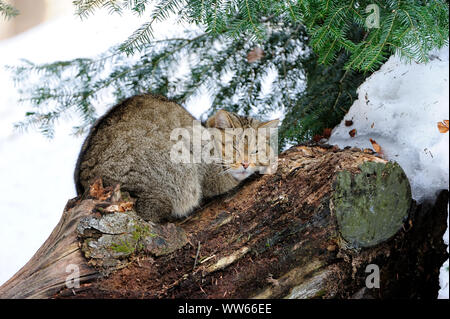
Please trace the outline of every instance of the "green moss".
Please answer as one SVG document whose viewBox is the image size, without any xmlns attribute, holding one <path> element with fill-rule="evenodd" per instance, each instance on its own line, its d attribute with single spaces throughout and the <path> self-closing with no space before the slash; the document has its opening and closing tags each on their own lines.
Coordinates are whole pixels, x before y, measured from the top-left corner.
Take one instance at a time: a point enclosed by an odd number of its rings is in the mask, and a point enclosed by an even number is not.
<svg viewBox="0 0 450 319">
<path fill-rule="evenodd" d="M 375 245 L 392 237 L 401 227 L 408 214 L 411 202 L 411 191 L 409 182 L 402 168 L 396 163 L 388 162 L 387 164 L 371 162 L 365 162 L 360 167 L 361 172 L 354 175 L 347 171 L 343 171 L 338 174 L 334 186 L 334 191 L 332 199 L 332 204 L 339 226 L 342 237 L 354 247 L 367 247 Z"/>
<path fill-rule="evenodd" d="M 136 244 L 128 240 L 120 240 L 120 242 L 118 243 L 113 243 L 111 246 L 111 248 L 114 252 L 125 255 L 126 256 L 130 255 L 135 252 L 136 248 Z"/>
<path fill-rule="evenodd" d="M 325 294 L 326 296 L 327 290 L 323 289 L 322 289 L 318 291 L 313 298 L 320 298 L 324 296 Z"/>
<path fill-rule="evenodd" d="M 144 249 L 144 239 L 147 237 L 156 237 L 157 235 L 151 232 L 149 225 L 144 225 L 138 224 L 135 225 L 133 230 L 128 238 L 124 239 L 120 239 L 118 243 L 113 243 L 110 248 L 115 252 L 128 256 L 136 252 Z"/>
</svg>

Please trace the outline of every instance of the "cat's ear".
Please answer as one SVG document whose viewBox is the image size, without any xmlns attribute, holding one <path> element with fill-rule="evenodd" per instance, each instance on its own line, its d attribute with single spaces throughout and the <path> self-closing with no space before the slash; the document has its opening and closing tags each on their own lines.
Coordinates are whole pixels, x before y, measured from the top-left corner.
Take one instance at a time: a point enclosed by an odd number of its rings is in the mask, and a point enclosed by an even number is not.
<svg viewBox="0 0 450 319">
<path fill-rule="evenodd" d="M 261 123 L 258 128 L 277 128 L 279 124 L 279 119 L 274 119 L 276 120 L 273 120 Z"/>
<path fill-rule="evenodd" d="M 206 125 L 208 127 L 213 127 L 221 129 L 229 128 L 233 128 L 232 123 L 229 115 L 226 111 L 221 109 L 213 116 L 207 120 Z"/>
</svg>

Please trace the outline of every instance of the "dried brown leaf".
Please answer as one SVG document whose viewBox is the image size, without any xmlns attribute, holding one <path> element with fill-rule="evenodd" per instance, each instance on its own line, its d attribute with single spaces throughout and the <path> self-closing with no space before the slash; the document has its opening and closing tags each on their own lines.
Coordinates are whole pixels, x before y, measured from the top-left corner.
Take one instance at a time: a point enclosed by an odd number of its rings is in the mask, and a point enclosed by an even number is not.
<svg viewBox="0 0 450 319">
<path fill-rule="evenodd" d="M 323 134 L 323 137 L 328 139 L 331 135 L 332 129 L 330 128 L 325 128 L 323 131 L 322 136 Z"/>
<path fill-rule="evenodd" d="M 315 135 L 314 134 L 313 139 L 314 142 L 318 142 L 324 137 L 322 135 Z"/>
<path fill-rule="evenodd" d="M 380 154 L 381 156 L 383 153 L 381 146 L 374 140 L 370 138 L 370 142 L 371 142 L 373 147 L 375 151 L 376 152 Z"/>
<path fill-rule="evenodd" d="M 107 192 L 103 186 L 102 179 L 98 177 L 90 187 L 89 191 L 89 195 L 94 198 L 103 201 L 109 198 L 111 194 L 111 190 Z"/>
<path fill-rule="evenodd" d="M 251 63 L 258 61 L 264 56 L 264 54 L 263 50 L 259 47 L 256 47 L 248 53 L 247 58 L 248 62 Z"/>
<path fill-rule="evenodd" d="M 104 209 L 103 212 L 106 213 L 110 213 L 119 212 L 120 210 L 119 205 L 118 205 L 114 204 L 116 205 L 111 205 Z"/>
<path fill-rule="evenodd" d="M 438 124 L 437 125 L 440 133 L 447 133 L 449 130 L 449 120 L 443 120 L 442 122 L 438 122 Z"/>
<path fill-rule="evenodd" d="M 122 212 L 131 211 L 133 207 L 133 203 L 131 202 L 123 202 L 119 204 L 119 212 Z"/>
</svg>

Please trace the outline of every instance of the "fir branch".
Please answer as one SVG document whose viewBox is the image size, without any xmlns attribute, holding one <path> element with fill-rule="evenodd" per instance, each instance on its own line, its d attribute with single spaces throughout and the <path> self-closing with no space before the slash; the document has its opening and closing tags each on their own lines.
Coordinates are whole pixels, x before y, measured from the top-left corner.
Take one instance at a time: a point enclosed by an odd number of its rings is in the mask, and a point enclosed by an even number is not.
<svg viewBox="0 0 450 319">
<path fill-rule="evenodd" d="M 195 0 L 191 1 L 173 0 L 160 0 L 156 2 L 149 20 L 140 27 L 120 46 L 120 50 L 130 54 L 141 50 L 144 45 L 154 39 L 153 28 L 156 23 L 167 19 L 172 15 L 178 15 L 181 21 L 187 21 L 204 26 L 204 30 L 212 36 L 226 34 L 234 39 L 244 33 L 261 42 L 267 35 L 266 22 L 276 16 L 281 18 L 285 23 L 301 23 L 307 26 L 311 37 L 311 44 L 322 63 L 329 64 L 333 62 L 339 50 L 343 48 L 351 54 L 348 67 L 356 66 L 366 70 L 372 70 L 385 61 L 386 57 L 397 48 L 402 48 L 397 52 L 411 52 L 403 59 L 412 57 L 418 61 L 427 61 L 427 53 L 434 48 L 439 48 L 448 43 L 448 6 L 443 0 L 427 1 L 388 1 L 322 0 L 280 1 L 270 0 L 238 0 L 234 1 L 216 0 Z M 376 35 L 363 41 L 365 53 L 361 55 L 358 44 L 348 40 L 349 28 L 354 24 L 365 28 L 366 6 L 374 2 L 380 7 L 380 32 L 369 29 L 365 30 Z M 141 13 L 146 9 L 147 1 L 143 0 L 125 1 L 120 4 L 115 0 L 79 0 L 75 2 L 79 9 L 79 14 L 85 15 L 92 12 L 95 8 L 109 6 L 112 11 L 119 12 L 123 9 L 133 9 Z M 391 21 L 392 17 L 402 12 L 400 17 Z M 394 46 L 388 44 L 393 42 Z"/>
<path fill-rule="evenodd" d="M 181 0 L 160 0 L 155 6 L 152 13 L 149 21 L 145 23 L 140 27 L 121 45 L 119 49 L 124 52 L 128 54 L 133 54 L 134 52 L 142 50 L 142 47 L 152 41 L 154 37 L 153 32 L 153 26 L 156 22 L 160 22 L 168 18 L 172 14 L 177 13 L 177 10 L 179 10 L 183 1 Z"/>
<path fill-rule="evenodd" d="M 9 4 L 1 0 L 0 1 L 0 16 L 2 16 L 4 20 L 8 20 L 18 15 L 19 13 L 19 12 L 16 8 Z"/>
<path fill-rule="evenodd" d="M 16 82 L 21 84 L 23 100 L 32 102 L 34 106 L 17 128 L 35 127 L 48 136 L 52 135 L 55 121 L 70 115 L 79 116 L 80 124 L 74 127 L 74 133 L 81 134 L 96 118 L 96 107 L 102 96 L 108 92 L 113 95 L 116 102 L 132 95 L 148 92 L 163 94 L 182 102 L 187 101 L 206 88 L 214 101 L 209 114 L 219 107 L 245 114 L 262 116 L 272 111 L 284 110 L 285 114 L 279 136 L 282 145 L 306 140 L 339 123 L 356 96 L 356 88 L 394 52 L 406 59 L 426 62 L 430 51 L 448 43 L 448 6 L 444 1 L 386 0 L 298 0 L 279 1 L 271 0 L 158 0 L 153 8 L 148 20 L 123 43 L 95 59 L 80 59 L 37 65 L 25 61 L 14 69 Z M 150 8 L 150 0 L 79 0 L 74 2 L 81 16 L 86 16 L 100 8 L 108 8 L 113 12 L 131 11 L 140 15 Z M 158 22 L 166 20 L 171 16 L 177 16 L 180 21 L 187 21 L 201 27 L 205 33 L 194 33 L 172 39 L 154 40 L 153 29 Z M 368 15 L 365 11 L 366 5 L 374 3 L 380 7 L 380 28 L 369 29 L 364 23 Z M 184 76 L 174 76 L 174 65 L 186 60 L 190 71 Z M 257 46 L 265 53 L 260 60 L 249 63 L 246 54 Z M 268 92 L 263 92 L 264 81 L 271 72 L 276 74 Z M 38 74 L 38 81 L 30 83 L 30 73 Z M 130 56 L 139 50 L 139 55 Z"/>
</svg>

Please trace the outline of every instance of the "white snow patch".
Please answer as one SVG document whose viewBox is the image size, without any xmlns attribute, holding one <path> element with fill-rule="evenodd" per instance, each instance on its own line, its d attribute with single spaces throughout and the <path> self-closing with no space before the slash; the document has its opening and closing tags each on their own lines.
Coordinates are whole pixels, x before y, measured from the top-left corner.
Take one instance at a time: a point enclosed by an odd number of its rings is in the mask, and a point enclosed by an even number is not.
<svg viewBox="0 0 450 319">
<path fill-rule="evenodd" d="M 65 204 L 68 199 L 76 196 L 73 181 L 73 171 L 82 139 L 70 136 L 72 123 L 63 121 L 63 125 L 58 125 L 56 137 L 52 140 L 48 140 L 38 133 L 33 131 L 23 134 L 13 133 L 13 124 L 24 119 L 25 111 L 30 110 L 31 105 L 19 105 L 17 101 L 19 96 L 9 74 L 3 66 L 19 64 L 19 59 L 24 58 L 36 63 L 42 63 L 88 56 L 94 56 L 106 50 L 111 46 L 124 40 L 141 23 L 135 17 L 123 18 L 100 12 L 91 18 L 83 21 L 73 16 L 64 16 L 41 25 L 27 32 L 10 39 L 0 42 L 0 189 L 2 196 L 0 203 L 0 284 L 6 281 L 28 261 L 48 237 L 60 218 Z"/>
<path fill-rule="evenodd" d="M 71 136 L 73 122 L 64 120 L 57 127 L 54 140 L 48 140 L 39 133 L 34 131 L 22 134 L 13 132 L 13 124 L 24 119 L 25 112 L 32 109 L 32 105 L 19 105 L 17 101 L 19 97 L 10 75 L 5 69 L 5 65 L 19 65 L 19 59 L 24 58 L 36 63 L 44 63 L 83 57 L 93 57 L 122 42 L 145 21 L 146 17 L 139 18 L 132 14 L 112 15 L 100 10 L 90 17 L 82 21 L 76 16 L 64 16 L 41 25 L 15 37 L 0 42 L 0 191 L 2 195 L 0 205 L 0 285 L 6 281 L 28 261 L 48 237 L 59 220 L 67 200 L 76 195 L 73 180 L 73 173 L 77 157 L 83 139 Z M 156 39 L 182 35 L 186 27 L 175 23 L 173 18 L 155 26 Z M 197 117 L 204 109 L 204 104 L 209 105 L 207 99 L 199 97 L 194 102 L 186 107 Z M 106 106 L 114 101 L 112 97 L 106 93 L 101 105 L 95 105 L 100 116 L 106 110 Z"/>
<path fill-rule="evenodd" d="M 391 57 L 380 69 L 369 77 L 358 89 L 358 99 L 354 103 L 343 121 L 334 129 L 328 143 L 336 144 L 340 147 L 351 146 L 362 148 L 373 148 L 370 139 L 375 140 L 381 147 L 386 159 L 398 162 L 403 168 L 411 183 L 413 198 L 420 202 L 426 199 L 435 199 L 437 191 L 449 188 L 449 133 L 440 133 L 437 126 L 438 122 L 449 119 L 449 50 L 448 46 L 431 54 L 431 60 L 428 64 L 404 63 L 396 56 Z M 439 295 L 448 298 L 448 260 L 441 270 L 441 287 L 447 290 Z M 356 136 L 351 138 L 348 132 L 356 128 Z M 353 120 L 353 125 L 348 127 L 344 125 L 346 120 Z M 448 245 L 448 229 L 445 237 Z"/>
</svg>

